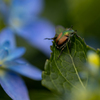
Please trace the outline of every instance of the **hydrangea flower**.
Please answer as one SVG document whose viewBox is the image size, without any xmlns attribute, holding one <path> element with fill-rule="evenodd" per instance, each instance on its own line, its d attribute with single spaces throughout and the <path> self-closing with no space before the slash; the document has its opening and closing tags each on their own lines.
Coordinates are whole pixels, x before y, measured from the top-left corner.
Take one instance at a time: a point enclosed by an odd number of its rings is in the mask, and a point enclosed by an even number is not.
<svg viewBox="0 0 100 100">
<path fill-rule="evenodd" d="M 18 73 L 25 76 L 30 78 L 33 79 L 37 80 L 41 80 L 41 70 L 40 70 L 34 66 L 30 65 L 31 64 L 26 64 L 26 61 L 22 59 L 19 58 L 25 53 L 25 48 L 22 47 L 16 48 L 14 39 L 14 35 L 10 29 L 8 28 L 7 28 L 3 30 L 0 35 L 0 84 L 8 95 L 14 100 L 29 100 L 28 92 L 24 82 L 21 78 L 21 77 L 18 76 Z"/>
<path fill-rule="evenodd" d="M 92 82 L 87 85 L 86 88 L 87 89 L 81 88 L 83 87 L 79 85 L 81 84 L 77 84 L 78 88 L 79 89 L 72 88 L 72 90 L 69 100 L 100 100 L 100 88 L 97 84 L 93 84 L 93 79 Z M 96 79 L 95 80 L 96 82 Z"/>
<path fill-rule="evenodd" d="M 99 55 L 96 53 L 92 51 L 89 51 L 87 54 L 88 59 L 88 63 L 92 66 L 92 65 L 98 68 L 99 66 Z"/>
<path fill-rule="evenodd" d="M 43 18 L 41 18 L 39 17 L 44 7 L 44 0 L 9 0 L 11 1 L 9 6 L 8 7 L 6 12 L 10 11 L 9 12 L 8 15 L 5 20 L 6 20 L 7 25 L 13 30 L 13 32 L 17 34 L 28 41 L 29 43 L 39 49 L 44 53 L 47 55 L 51 54 L 50 53 L 50 48 L 51 42 L 49 41 L 44 41 L 44 38 L 54 37 L 55 31 L 54 26 L 47 20 Z"/>
<path fill-rule="evenodd" d="M 100 67 L 99 63 L 100 65 L 100 58 L 98 54 L 96 52 L 92 51 L 88 51 L 87 56 L 88 66 L 90 69 L 92 73 L 97 74 L 99 70 L 99 65 Z"/>
</svg>

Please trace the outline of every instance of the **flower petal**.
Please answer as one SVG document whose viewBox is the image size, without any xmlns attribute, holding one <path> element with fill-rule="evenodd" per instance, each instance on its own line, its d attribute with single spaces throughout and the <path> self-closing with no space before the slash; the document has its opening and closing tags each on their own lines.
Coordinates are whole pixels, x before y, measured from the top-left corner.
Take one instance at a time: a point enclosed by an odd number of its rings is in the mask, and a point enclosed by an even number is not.
<svg viewBox="0 0 100 100">
<path fill-rule="evenodd" d="M 4 42 L 1 46 L 0 44 L 0 60 L 2 60 L 6 57 L 7 57 L 9 53 L 9 49 L 10 43 L 8 41 Z"/>
<path fill-rule="evenodd" d="M 5 18 L 5 20 L 8 19 L 8 8 L 6 4 L 5 5 L 4 0 L 0 0 L 0 13 L 2 13 L 2 15 L 0 15 L 1 17 L 3 14 L 3 18 Z"/>
<path fill-rule="evenodd" d="M 16 15 L 17 12 L 17 15 L 19 14 L 20 15 L 21 14 L 22 16 L 19 17 L 30 16 L 31 15 L 32 16 L 32 14 L 35 15 L 39 14 L 42 10 L 43 9 L 43 5 L 44 3 L 43 0 L 14 0 L 12 1 L 11 6 L 13 8 L 11 10 Z M 26 13 L 27 15 L 25 15 Z M 23 13 L 21 14 L 21 13 Z M 29 15 L 29 14 L 31 14 Z M 22 14 L 23 14 L 23 15 Z"/>
<path fill-rule="evenodd" d="M 55 28 L 51 23 L 46 20 L 38 20 L 34 22 L 31 22 L 22 28 L 21 28 L 18 30 L 16 31 L 19 33 L 16 33 L 24 38 L 31 44 L 39 49 L 47 55 L 50 55 L 50 50 L 51 52 L 50 48 L 50 44 L 51 46 L 52 42 L 48 40 L 43 40 L 46 38 L 50 38 L 54 37 L 55 33 Z"/>
<path fill-rule="evenodd" d="M 11 52 L 8 56 L 8 57 L 5 58 L 5 60 L 9 61 L 20 57 L 25 53 L 26 49 L 23 47 L 19 47 L 21 48 L 18 48 Z"/>
<path fill-rule="evenodd" d="M 9 53 L 8 54 L 8 50 L 4 49 L 0 50 L 0 58 L 1 62 L 5 57 L 7 57 Z"/>
<path fill-rule="evenodd" d="M 10 63 L 9 62 L 5 62 L 6 65 L 8 65 L 8 67 L 7 68 L 9 69 L 12 70 L 22 75 L 26 76 L 25 76 L 35 80 L 41 80 L 42 78 L 41 78 L 42 71 L 34 66 L 33 66 L 27 63 L 25 60 L 20 60 L 14 63 L 14 60 L 13 63 L 10 62 Z M 21 62 L 18 64 L 18 62 Z M 9 63 L 9 64 L 8 63 Z M 26 63 L 26 64 L 25 64 Z"/>
<path fill-rule="evenodd" d="M 0 44 L 0 49 L 3 49 L 8 50 L 10 47 L 10 42 L 5 40 L 2 44 L 1 46 Z"/>
<path fill-rule="evenodd" d="M 0 44 L 2 44 L 7 41 L 11 42 L 10 43 L 10 48 L 13 49 L 15 48 L 15 43 L 16 45 L 15 41 L 15 37 L 13 31 L 9 28 L 5 28 L 0 34 Z"/>
<path fill-rule="evenodd" d="M 11 26 L 12 27 L 16 29 L 17 28 L 19 28 L 30 21 L 35 20 L 42 10 L 43 8 L 43 3 L 44 5 L 43 0 L 12 0 L 10 11 L 9 23 Z"/>
<path fill-rule="evenodd" d="M 2 69 L 2 76 L 0 73 L 0 83 L 3 88 L 8 95 L 14 100 L 29 100 L 28 93 L 27 89 L 22 79 L 16 74 L 12 72 L 3 71 Z"/>
</svg>

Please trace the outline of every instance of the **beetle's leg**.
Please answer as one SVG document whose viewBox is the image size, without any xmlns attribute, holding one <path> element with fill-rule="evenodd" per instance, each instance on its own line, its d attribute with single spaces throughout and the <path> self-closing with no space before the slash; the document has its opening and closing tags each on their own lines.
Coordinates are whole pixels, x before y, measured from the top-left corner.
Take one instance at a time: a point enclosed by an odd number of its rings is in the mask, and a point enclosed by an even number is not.
<svg viewBox="0 0 100 100">
<path fill-rule="evenodd" d="M 74 34 L 78 37 L 79 37 L 77 34 L 77 30 L 75 30 Z"/>
<path fill-rule="evenodd" d="M 54 40 L 58 37 L 53 37 L 55 38 L 44 38 L 50 40 Z"/>
<path fill-rule="evenodd" d="M 71 40 L 69 40 L 69 51 L 71 54 L 71 48 L 72 44 L 71 46 Z"/>
<path fill-rule="evenodd" d="M 61 51 L 57 59 L 59 59 L 60 55 L 61 56 L 63 49 L 64 51 L 64 46 L 61 50 Z"/>
<path fill-rule="evenodd" d="M 60 55 L 61 57 L 62 52 L 66 46 L 67 42 L 63 45 L 63 46 L 59 55 L 57 59 L 59 59 Z"/>
<path fill-rule="evenodd" d="M 45 40 L 48 39 L 49 40 L 53 40 L 53 38 L 45 38 Z"/>
</svg>

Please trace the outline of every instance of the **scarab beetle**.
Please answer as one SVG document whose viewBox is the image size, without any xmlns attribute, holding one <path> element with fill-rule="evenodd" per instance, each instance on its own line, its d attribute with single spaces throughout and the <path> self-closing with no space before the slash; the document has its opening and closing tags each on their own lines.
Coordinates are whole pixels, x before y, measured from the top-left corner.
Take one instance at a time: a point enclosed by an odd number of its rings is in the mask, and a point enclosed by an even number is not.
<svg viewBox="0 0 100 100">
<path fill-rule="evenodd" d="M 61 49 L 61 51 L 58 57 L 59 58 L 62 52 L 67 45 L 67 44 L 70 40 L 70 38 L 77 32 L 75 31 L 71 28 L 67 28 L 65 29 L 64 27 L 60 26 L 59 25 L 56 29 L 56 34 L 54 38 L 44 38 L 50 40 L 51 40 L 51 39 L 55 41 L 56 45 L 57 48 L 60 49 Z"/>
</svg>

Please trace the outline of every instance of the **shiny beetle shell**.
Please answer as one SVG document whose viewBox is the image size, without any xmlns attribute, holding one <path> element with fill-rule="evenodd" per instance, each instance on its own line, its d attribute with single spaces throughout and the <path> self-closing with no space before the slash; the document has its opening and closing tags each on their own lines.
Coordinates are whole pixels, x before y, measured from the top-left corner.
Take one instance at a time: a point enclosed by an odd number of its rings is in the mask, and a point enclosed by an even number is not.
<svg viewBox="0 0 100 100">
<path fill-rule="evenodd" d="M 69 38 L 68 39 L 69 35 L 68 34 L 63 36 L 62 37 L 62 33 L 61 32 L 55 40 L 56 44 L 58 49 L 61 49 L 66 42 L 67 42 Z"/>
<path fill-rule="evenodd" d="M 77 31 L 75 31 L 71 28 L 67 28 L 65 29 L 64 27 L 60 26 L 59 25 L 56 29 L 56 33 L 55 37 L 51 38 L 44 38 L 50 40 L 54 40 L 57 48 L 60 49 L 61 49 L 61 51 L 58 57 L 59 58 L 62 52 L 67 45 L 68 42 L 71 43 L 70 38 L 75 34 L 76 34 Z M 69 43 L 69 45 L 70 45 L 70 44 Z"/>
</svg>

